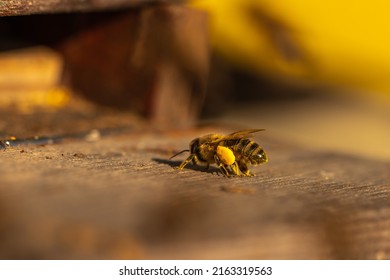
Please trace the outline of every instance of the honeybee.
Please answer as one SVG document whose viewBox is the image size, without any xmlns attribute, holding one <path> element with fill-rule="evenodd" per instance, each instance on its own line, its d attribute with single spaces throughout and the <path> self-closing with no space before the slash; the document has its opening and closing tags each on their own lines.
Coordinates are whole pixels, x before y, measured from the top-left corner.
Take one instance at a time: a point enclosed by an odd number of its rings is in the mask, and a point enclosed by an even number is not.
<svg viewBox="0 0 390 280">
<path fill-rule="evenodd" d="M 250 140 L 255 132 L 263 131 L 265 129 L 249 129 L 235 132 L 225 136 L 216 134 L 209 134 L 193 139 L 189 145 L 190 149 L 184 150 L 172 156 L 170 159 L 184 152 L 190 152 L 188 158 L 181 163 L 178 169 L 181 170 L 189 163 L 198 164 L 206 164 L 206 168 L 208 169 L 210 164 L 217 164 L 223 174 L 228 177 L 232 174 L 239 176 L 255 176 L 249 170 L 248 165 L 250 164 L 255 165 L 268 162 L 268 158 L 264 150 L 256 143 Z"/>
</svg>

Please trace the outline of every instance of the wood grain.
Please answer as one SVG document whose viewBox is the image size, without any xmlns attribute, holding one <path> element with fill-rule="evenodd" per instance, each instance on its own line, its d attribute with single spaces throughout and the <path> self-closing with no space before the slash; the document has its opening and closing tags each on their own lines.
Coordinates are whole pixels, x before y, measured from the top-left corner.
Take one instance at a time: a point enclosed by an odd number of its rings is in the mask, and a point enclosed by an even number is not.
<svg viewBox="0 0 390 280">
<path fill-rule="evenodd" d="M 42 147 L 24 146 L 0 151 L 0 200 L 1 258 L 42 259 L 82 258 L 189 259 L 390 259 L 390 163 L 363 159 L 336 153 L 313 151 L 264 136 L 255 139 L 269 152 L 269 164 L 251 168 L 258 176 L 247 178 L 224 178 L 215 167 L 206 172 L 202 167 L 190 166 L 179 172 L 173 168 L 179 164 L 181 159 L 167 160 L 173 153 L 186 147 L 191 139 L 209 131 L 205 129 L 196 131 L 156 132 L 137 132 L 104 138 L 96 142 L 72 142 Z"/>
<path fill-rule="evenodd" d="M 6 0 L 0 0 L 0 16 L 30 15 L 31 14 L 58 13 L 71 12 L 92 11 L 114 9 L 143 5 L 158 1 L 152 0 L 86 0 L 30 0 L 26 1 L 22 0 L 14 0 L 10 1 Z M 172 0 L 167 2 L 175 3 L 182 2 L 178 1 Z"/>
</svg>

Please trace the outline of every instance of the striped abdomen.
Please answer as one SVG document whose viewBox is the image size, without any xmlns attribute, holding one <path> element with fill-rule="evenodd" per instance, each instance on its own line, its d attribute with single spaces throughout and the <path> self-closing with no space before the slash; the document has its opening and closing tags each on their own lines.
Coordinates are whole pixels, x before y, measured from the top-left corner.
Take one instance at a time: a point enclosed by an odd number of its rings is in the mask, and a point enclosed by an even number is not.
<svg viewBox="0 0 390 280">
<path fill-rule="evenodd" d="M 242 160 L 247 161 L 254 165 L 262 163 L 267 162 L 267 157 L 262 147 L 261 147 L 256 143 L 249 139 L 246 138 L 242 139 L 235 139 L 225 140 L 219 144 L 228 147 L 232 149 L 237 160 L 238 161 Z"/>
</svg>

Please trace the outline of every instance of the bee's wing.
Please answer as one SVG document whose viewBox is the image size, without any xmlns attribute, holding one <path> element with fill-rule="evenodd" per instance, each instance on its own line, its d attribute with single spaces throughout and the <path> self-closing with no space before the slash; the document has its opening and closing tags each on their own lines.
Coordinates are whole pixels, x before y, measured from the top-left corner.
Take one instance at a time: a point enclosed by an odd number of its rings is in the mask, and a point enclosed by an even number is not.
<svg viewBox="0 0 390 280">
<path fill-rule="evenodd" d="M 244 129 L 246 130 L 242 130 L 235 132 L 234 132 L 225 136 L 225 140 L 227 138 L 231 139 L 244 138 L 249 138 L 253 137 L 253 133 L 260 132 L 258 131 L 263 131 L 266 129 Z"/>
<path fill-rule="evenodd" d="M 246 130 L 242 130 L 235 132 L 232 133 L 222 137 L 219 139 L 212 141 L 211 143 L 215 144 L 225 140 L 237 139 L 246 138 L 252 138 L 254 133 L 261 131 L 263 131 L 266 129 L 244 129 Z"/>
</svg>

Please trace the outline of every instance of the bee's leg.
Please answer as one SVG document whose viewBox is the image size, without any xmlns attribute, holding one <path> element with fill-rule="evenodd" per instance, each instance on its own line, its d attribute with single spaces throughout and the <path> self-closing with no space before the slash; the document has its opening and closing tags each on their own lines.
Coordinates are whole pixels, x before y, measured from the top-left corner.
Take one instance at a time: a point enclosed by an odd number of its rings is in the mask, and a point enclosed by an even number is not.
<svg viewBox="0 0 390 280">
<path fill-rule="evenodd" d="M 230 167 L 233 172 L 235 175 L 240 176 L 239 170 L 240 170 L 238 165 L 236 161 L 230 166 Z"/>
<path fill-rule="evenodd" d="M 220 169 L 224 171 L 223 172 L 226 177 L 230 177 L 230 175 L 226 167 L 224 166 L 226 165 L 221 164 Z"/>
<path fill-rule="evenodd" d="M 240 169 L 244 177 L 245 176 L 255 176 L 255 174 L 251 173 L 249 169 L 247 168 L 243 169 Z"/>
<path fill-rule="evenodd" d="M 221 171 L 225 177 L 230 177 L 230 176 L 229 172 L 225 166 L 226 165 L 221 164 L 220 166 L 219 164 L 219 167 Z"/>
<path fill-rule="evenodd" d="M 244 173 L 244 176 L 256 176 L 256 175 L 252 173 L 248 170 Z"/>
<path fill-rule="evenodd" d="M 226 166 L 222 164 L 218 156 L 216 154 L 214 157 L 216 163 L 222 172 L 224 176 L 229 177 L 230 177 L 230 175 L 226 167 L 224 167 Z"/>
<path fill-rule="evenodd" d="M 210 166 L 210 164 L 208 162 L 205 168 L 205 171 L 208 171 Z"/>
<path fill-rule="evenodd" d="M 255 176 L 255 174 L 250 173 L 250 171 L 247 166 L 247 163 L 243 161 L 240 161 L 239 168 L 243 175 L 244 176 Z"/>
<path fill-rule="evenodd" d="M 190 162 L 194 160 L 195 156 L 194 154 L 191 154 L 186 160 L 181 163 L 179 167 L 176 168 L 180 170 L 181 170 Z"/>
</svg>

